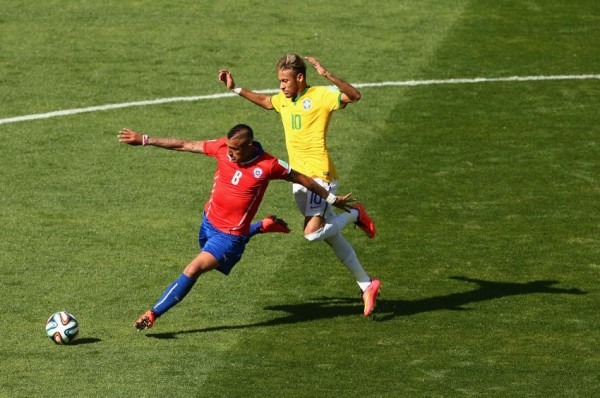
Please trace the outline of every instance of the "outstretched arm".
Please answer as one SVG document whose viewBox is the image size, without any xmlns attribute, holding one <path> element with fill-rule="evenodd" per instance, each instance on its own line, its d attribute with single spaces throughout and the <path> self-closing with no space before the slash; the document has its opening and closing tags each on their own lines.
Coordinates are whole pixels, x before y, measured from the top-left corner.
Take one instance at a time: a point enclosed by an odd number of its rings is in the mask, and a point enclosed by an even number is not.
<svg viewBox="0 0 600 398">
<path fill-rule="evenodd" d="M 268 110 L 272 110 L 273 106 L 270 100 L 270 96 L 254 92 L 240 87 L 236 87 L 233 77 L 227 69 L 223 69 L 219 71 L 218 79 L 231 91 L 233 91 L 242 97 L 257 105 L 261 106 L 263 108 Z"/>
<path fill-rule="evenodd" d="M 343 106 L 349 103 L 353 103 L 358 101 L 361 97 L 360 93 L 355 87 L 338 77 L 334 75 L 323 66 L 316 58 L 312 57 L 305 57 L 305 59 L 311 63 L 315 68 L 320 75 L 326 78 L 336 85 L 339 89 L 342 94 L 341 99 Z"/>
<path fill-rule="evenodd" d="M 323 198 L 329 203 L 345 211 L 349 211 L 352 207 L 352 205 L 355 201 L 355 199 L 351 197 L 352 193 L 349 193 L 343 196 L 335 196 L 317 183 L 314 179 L 292 169 L 287 180 L 291 182 L 299 184 L 305 187 L 309 190 L 317 194 Z"/>
<path fill-rule="evenodd" d="M 203 153 L 203 145 L 204 141 L 194 141 L 175 138 L 149 137 L 148 135 L 139 133 L 126 128 L 121 130 L 118 134 L 119 141 L 123 143 L 135 146 L 143 145 L 144 146 L 150 145 L 166 149 L 180 151 L 184 152 Z"/>
</svg>

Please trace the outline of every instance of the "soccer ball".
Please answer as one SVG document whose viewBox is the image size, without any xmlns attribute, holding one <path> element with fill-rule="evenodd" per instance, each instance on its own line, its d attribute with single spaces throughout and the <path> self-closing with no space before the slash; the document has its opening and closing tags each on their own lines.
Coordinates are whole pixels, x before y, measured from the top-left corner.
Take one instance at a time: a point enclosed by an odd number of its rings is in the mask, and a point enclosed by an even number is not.
<svg viewBox="0 0 600 398">
<path fill-rule="evenodd" d="M 51 315 L 46 324 L 46 333 L 49 338 L 59 345 L 71 343 L 76 337 L 79 332 L 79 324 L 76 318 L 71 313 L 64 311 L 58 312 Z"/>
</svg>

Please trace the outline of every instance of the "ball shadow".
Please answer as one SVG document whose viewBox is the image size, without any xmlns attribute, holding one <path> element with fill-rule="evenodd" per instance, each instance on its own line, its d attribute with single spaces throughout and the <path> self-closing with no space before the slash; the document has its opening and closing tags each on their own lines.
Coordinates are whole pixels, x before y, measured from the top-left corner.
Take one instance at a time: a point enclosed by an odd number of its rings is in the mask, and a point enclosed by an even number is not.
<svg viewBox="0 0 600 398">
<path fill-rule="evenodd" d="M 85 338 L 78 338 L 69 344 L 73 346 L 78 345 L 92 344 L 97 343 L 103 341 L 99 338 L 89 337 Z"/>
</svg>

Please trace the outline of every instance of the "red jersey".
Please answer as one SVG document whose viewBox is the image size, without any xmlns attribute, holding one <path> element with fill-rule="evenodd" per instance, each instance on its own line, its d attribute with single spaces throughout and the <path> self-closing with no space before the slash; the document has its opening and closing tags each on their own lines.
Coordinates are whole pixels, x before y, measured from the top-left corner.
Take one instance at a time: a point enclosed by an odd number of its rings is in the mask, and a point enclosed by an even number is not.
<svg viewBox="0 0 600 398">
<path fill-rule="evenodd" d="M 291 171 L 288 164 L 263 151 L 259 142 L 253 142 L 253 146 L 258 147 L 258 152 L 255 158 L 245 163 L 236 163 L 231 161 L 228 156 L 228 150 L 226 137 L 216 140 L 204 141 L 203 151 L 206 155 L 216 157 L 217 165 L 211 195 L 204 210 L 210 223 L 220 231 L 234 235 L 247 235 L 250 230 L 250 226 L 270 181 L 278 179 L 286 179 Z"/>
</svg>

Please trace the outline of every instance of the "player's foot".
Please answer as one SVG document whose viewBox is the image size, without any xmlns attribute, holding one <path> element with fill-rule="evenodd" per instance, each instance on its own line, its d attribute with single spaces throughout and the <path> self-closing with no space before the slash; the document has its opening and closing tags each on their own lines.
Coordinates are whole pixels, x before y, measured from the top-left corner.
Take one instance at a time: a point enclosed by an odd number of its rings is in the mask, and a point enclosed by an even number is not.
<svg viewBox="0 0 600 398">
<path fill-rule="evenodd" d="M 370 315 L 375 307 L 377 296 L 379 295 L 380 285 L 380 281 L 376 279 L 372 279 L 371 283 L 368 287 L 363 293 L 362 296 L 364 304 L 364 316 L 367 317 Z"/>
<path fill-rule="evenodd" d="M 262 224 L 260 228 L 260 233 L 271 233 L 276 232 L 285 233 L 289 233 L 290 231 L 286 222 L 286 221 L 274 215 L 271 215 L 261 221 Z"/>
<path fill-rule="evenodd" d="M 148 310 L 133 324 L 134 328 L 138 331 L 149 329 L 153 326 L 156 316 L 152 310 Z"/>
<path fill-rule="evenodd" d="M 375 225 L 374 223 L 367 213 L 362 203 L 357 203 L 353 208 L 357 210 L 359 214 L 358 215 L 358 219 L 355 224 L 365 232 L 370 239 L 374 238 L 375 234 Z"/>
</svg>

